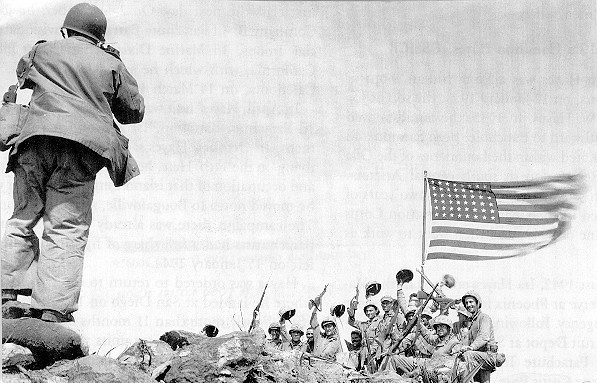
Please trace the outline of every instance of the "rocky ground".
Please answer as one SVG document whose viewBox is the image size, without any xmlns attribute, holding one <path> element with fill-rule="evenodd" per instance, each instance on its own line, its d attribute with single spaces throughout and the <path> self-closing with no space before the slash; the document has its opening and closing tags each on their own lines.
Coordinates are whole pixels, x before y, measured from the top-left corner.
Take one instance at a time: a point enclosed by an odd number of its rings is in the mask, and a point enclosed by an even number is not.
<svg viewBox="0 0 597 383">
<path fill-rule="evenodd" d="M 212 338 L 184 331 L 169 331 L 157 340 L 140 340 L 115 359 L 97 355 L 82 356 L 79 334 L 57 324 L 47 323 L 34 318 L 10 316 L 3 306 L 3 372 L 2 381 L 6 383 L 20 382 L 51 383 L 83 382 L 138 383 L 152 382 L 179 383 L 202 382 L 245 383 L 313 383 L 376 382 L 399 383 L 412 381 L 389 372 L 366 376 L 336 363 L 307 359 L 298 352 L 278 352 L 268 353 L 263 350 L 263 335 L 250 335 L 245 332 L 236 332 Z"/>
</svg>

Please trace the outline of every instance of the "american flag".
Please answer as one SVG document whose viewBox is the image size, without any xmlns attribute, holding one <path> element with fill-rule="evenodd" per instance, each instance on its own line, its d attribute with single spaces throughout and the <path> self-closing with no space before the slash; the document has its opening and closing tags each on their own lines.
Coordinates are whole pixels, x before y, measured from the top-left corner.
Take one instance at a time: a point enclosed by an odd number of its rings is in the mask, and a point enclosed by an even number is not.
<svg viewBox="0 0 597 383">
<path fill-rule="evenodd" d="M 472 182 L 450 181 L 428 178 L 431 213 L 431 228 L 427 259 L 483 260 L 508 258 L 522 255 L 535 251 L 552 243 L 562 234 L 569 224 L 576 202 L 582 191 L 582 183 L 580 177 L 575 175 L 564 175 L 539 180 L 515 182 Z"/>
</svg>

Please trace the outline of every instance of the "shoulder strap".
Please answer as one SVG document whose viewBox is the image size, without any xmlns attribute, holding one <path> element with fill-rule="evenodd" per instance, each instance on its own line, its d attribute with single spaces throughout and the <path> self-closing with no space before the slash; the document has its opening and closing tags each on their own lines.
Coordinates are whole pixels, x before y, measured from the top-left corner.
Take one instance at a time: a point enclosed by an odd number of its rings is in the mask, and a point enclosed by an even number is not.
<svg viewBox="0 0 597 383">
<path fill-rule="evenodd" d="M 47 41 L 44 40 L 40 40 L 33 46 L 28 55 L 27 60 L 27 64 L 21 68 L 17 68 L 21 71 L 17 70 L 17 84 L 19 88 L 23 86 L 33 65 L 33 61 L 39 44 Z"/>
</svg>

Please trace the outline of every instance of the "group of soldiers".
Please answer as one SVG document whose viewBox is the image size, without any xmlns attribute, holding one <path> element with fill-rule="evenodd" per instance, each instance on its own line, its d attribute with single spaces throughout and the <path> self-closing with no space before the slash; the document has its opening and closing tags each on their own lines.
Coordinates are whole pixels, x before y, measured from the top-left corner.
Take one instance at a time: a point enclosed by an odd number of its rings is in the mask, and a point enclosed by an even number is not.
<svg viewBox="0 0 597 383">
<path fill-rule="evenodd" d="M 380 301 L 381 308 L 370 298 L 381 290 L 381 284 L 370 281 L 366 286 L 366 303 L 362 309 L 367 319 L 363 321 L 354 318 L 358 308 L 358 288 L 347 309 L 343 304 L 331 308 L 331 314 L 319 321 L 318 314 L 321 310 L 321 300 L 326 291 L 327 286 L 320 295 L 309 302 L 312 313 L 309 327 L 304 332 L 300 325 L 293 324 L 288 331 L 285 324 L 294 314 L 294 310 L 280 309 L 280 320 L 269 325 L 266 332 L 270 335 L 265 341 L 265 352 L 298 351 L 304 357 L 343 365 L 364 373 L 373 373 L 383 370 L 391 370 L 406 376 L 418 376 L 424 373 L 438 375 L 437 364 L 429 361 L 442 359 L 447 361 L 444 370 L 449 369 L 462 381 L 475 377 L 475 381 L 488 382 L 490 373 L 505 362 L 505 354 L 499 353 L 490 316 L 481 311 L 482 303 L 480 295 L 474 291 L 469 291 L 459 299 L 448 299 L 442 291 L 443 286 L 454 286 L 454 278 L 448 274 L 434 287 L 431 293 L 421 291 L 409 295 L 408 300 L 403 290 L 403 285 L 413 279 L 410 270 L 402 270 L 397 274 L 396 296 L 383 296 Z M 348 315 L 348 323 L 352 328 L 350 343 L 341 339 L 338 328 L 340 317 L 345 311 Z M 449 314 L 452 309 L 457 312 L 458 319 L 455 323 Z"/>
</svg>

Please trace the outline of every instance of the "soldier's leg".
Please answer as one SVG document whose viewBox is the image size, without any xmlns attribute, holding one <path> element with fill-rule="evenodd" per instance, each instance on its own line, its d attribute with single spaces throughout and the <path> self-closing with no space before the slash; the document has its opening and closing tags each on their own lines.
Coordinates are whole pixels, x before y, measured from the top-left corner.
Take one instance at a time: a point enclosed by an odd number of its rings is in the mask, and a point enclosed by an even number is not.
<svg viewBox="0 0 597 383">
<path fill-rule="evenodd" d="M 41 251 L 38 265 L 37 276 L 32 296 L 32 307 L 44 310 L 42 319 L 52 321 L 72 321 L 71 313 L 78 309 L 78 302 L 82 281 L 83 259 L 92 217 L 91 208 L 96 173 L 103 167 L 101 157 L 83 146 L 64 140 L 52 143 L 57 153 L 57 165 L 48 182 Z"/>
<path fill-rule="evenodd" d="M 410 372 L 417 368 L 417 358 L 411 357 L 407 357 L 400 355 L 393 355 L 389 357 L 388 366 L 389 371 L 395 371 L 401 374 Z"/>
<path fill-rule="evenodd" d="M 481 363 L 481 371 L 493 372 L 496 367 L 496 354 L 492 353 L 476 351 L 468 351 L 463 354 L 467 371 L 471 371 L 477 366 Z"/>
<path fill-rule="evenodd" d="M 39 241 L 33 229 L 43 215 L 45 196 L 45 184 L 48 178 L 43 156 L 36 149 L 34 140 L 24 142 L 21 147 L 13 170 L 14 176 L 13 192 L 14 210 L 12 215 L 6 224 L 6 229 L 0 246 L 1 260 L 2 295 L 3 301 L 16 299 L 16 293 L 20 290 L 32 290 L 35 271 L 35 265 L 39 255 Z"/>
</svg>

